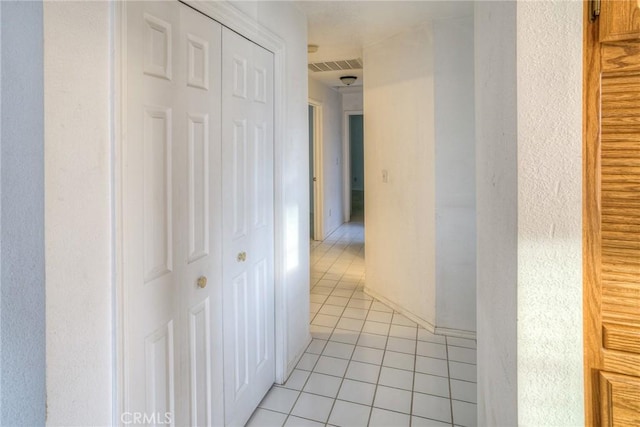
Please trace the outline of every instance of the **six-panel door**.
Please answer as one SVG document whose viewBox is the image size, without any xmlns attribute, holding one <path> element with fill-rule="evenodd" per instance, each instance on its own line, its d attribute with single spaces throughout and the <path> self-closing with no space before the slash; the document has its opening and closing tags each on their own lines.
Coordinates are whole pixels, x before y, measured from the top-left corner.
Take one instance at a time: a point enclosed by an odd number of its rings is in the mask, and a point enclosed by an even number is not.
<svg viewBox="0 0 640 427">
<path fill-rule="evenodd" d="M 229 118 L 222 111 L 234 103 L 222 98 L 223 78 L 231 67 L 224 65 L 222 25 L 178 2 L 127 2 L 127 56 L 125 133 L 123 147 L 123 240 L 124 404 L 121 422 L 136 421 L 151 425 L 224 425 L 224 382 L 237 381 L 222 370 L 233 360 L 256 365 L 246 371 L 249 393 L 236 393 L 228 410 L 227 423 L 249 417 L 264 384 L 273 384 L 273 128 L 271 54 L 242 38 L 246 54 L 246 79 L 247 98 L 261 106 L 254 109 L 250 104 L 236 110 L 241 116 Z M 234 251 L 239 243 L 248 255 L 242 272 L 222 257 Z M 236 140 L 222 139 L 223 128 L 238 131 Z M 233 326 L 243 315 L 251 317 L 245 328 Z M 229 230 L 244 232 L 242 240 L 230 238 Z M 234 161 L 228 162 L 229 151 L 222 146 L 233 144 Z M 242 121 L 246 135 L 234 125 Z M 229 194 L 237 203 L 226 203 Z M 222 308 L 235 306 L 239 312 Z M 234 57 L 226 60 L 235 67 Z"/>
</svg>

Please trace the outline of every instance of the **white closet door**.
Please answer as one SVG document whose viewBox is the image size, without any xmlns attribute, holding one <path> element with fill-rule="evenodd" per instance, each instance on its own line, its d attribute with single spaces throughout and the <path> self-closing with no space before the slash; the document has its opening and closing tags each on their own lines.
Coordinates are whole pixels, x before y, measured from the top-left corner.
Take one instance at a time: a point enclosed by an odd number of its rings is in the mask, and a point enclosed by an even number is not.
<svg viewBox="0 0 640 427">
<path fill-rule="evenodd" d="M 244 425 L 274 381 L 275 376 L 274 351 L 274 283 L 273 260 L 274 256 L 273 197 L 273 54 L 226 28 L 223 30 L 222 93 L 223 104 L 222 121 L 223 205 L 223 282 L 225 421 L 227 425 Z"/>
<path fill-rule="evenodd" d="M 185 110 L 181 119 L 185 121 L 185 130 L 181 138 L 182 150 L 186 155 L 186 172 L 179 180 L 184 184 L 179 190 L 183 195 L 185 218 L 180 218 L 181 232 L 185 234 L 186 250 L 183 255 L 186 268 L 182 292 L 185 303 L 182 307 L 185 318 L 184 352 L 183 373 L 188 388 L 183 396 L 188 406 L 190 425 L 206 426 L 223 424 L 223 395 L 222 372 L 223 365 L 222 338 L 222 225 L 221 182 L 221 40 L 222 28 L 220 24 L 186 6 L 181 5 L 181 42 L 185 49 L 181 66 L 187 71 L 184 87 Z"/>
<path fill-rule="evenodd" d="M 124 422 L 142 414 L 143 424 L 200 425 L 222 424 L 223 402 L 220 380 L 222 375 L 221 280 L 220 87 L 221 26 L 178 2 L 127 2 L 127 99 L 125 133 L 123 152 L 123 208 L 124 350 Z M 207 279 L 206 287 L 197 286 L 200 277 Z"/>
</svg>

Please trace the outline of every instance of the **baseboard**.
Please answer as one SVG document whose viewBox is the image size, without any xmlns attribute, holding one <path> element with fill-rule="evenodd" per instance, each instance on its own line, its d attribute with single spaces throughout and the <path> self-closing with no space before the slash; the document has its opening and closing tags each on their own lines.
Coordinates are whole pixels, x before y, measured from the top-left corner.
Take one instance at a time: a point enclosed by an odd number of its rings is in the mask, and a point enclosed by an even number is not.
<svg viewBox="0 0 640 427">
<path fill-rule="evenodd" d="M 476 340 L 476 333 L 472 331 L 461 330 L 448 328 L 439 327 L 424 319 L 376 292 L 366 287 L 365 286 L 364 292 L 374 298 L 382 302 L 386 305 L 413 321 L 423 328 L 432 333 L 438 335 L 442 335 L 461 338 L 471 339 Z"/>
</svg>

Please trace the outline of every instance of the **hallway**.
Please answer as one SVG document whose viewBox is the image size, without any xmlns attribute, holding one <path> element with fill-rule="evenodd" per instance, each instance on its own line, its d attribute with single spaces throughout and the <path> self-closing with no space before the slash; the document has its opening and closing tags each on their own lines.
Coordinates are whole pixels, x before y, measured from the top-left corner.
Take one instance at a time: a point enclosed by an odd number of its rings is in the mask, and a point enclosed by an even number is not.
<svg viewBox="0 0 640 427">
<path fill-rule="evenodd" d="M 476 426 L 476 342 L 471 340 L 434 335 L 385 305 L 364 293 L 364 226 L 361 220 L 342 225 L 323 242 L 311 242 L 311 294 L 310 309 L 312 341 L 288 381 L 283 386 L 274 386 L 263 400 L 249 422 L 248 426 L 349 426 Z"/>
</svg>

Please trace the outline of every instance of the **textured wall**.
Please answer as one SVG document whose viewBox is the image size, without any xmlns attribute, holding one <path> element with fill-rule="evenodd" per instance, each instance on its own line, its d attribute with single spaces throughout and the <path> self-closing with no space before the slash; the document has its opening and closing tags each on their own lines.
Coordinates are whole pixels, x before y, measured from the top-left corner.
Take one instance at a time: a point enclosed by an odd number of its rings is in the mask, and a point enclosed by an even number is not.
<svg viewBox="0 0 640 427">
<path fill-rule="evenodd" d="M 460 18 L 437 20 L 433 22 L 434 48 L 435 123 L 435 178 L 436 240 L 436 324 L 437 330 L 462 333 L 473 338 L 476 328 L 476 220 L 474 85 L 474 39 L 473 16 Z"/>
<path fill-rule="evenodd" d="M 520 425 L 584 425 L 583 399 L 581 212 L 582 137 L 581 128 L 582 100 L 582 3 L 556 0 L 547 2 L 518 2 L 517 10 L 518 142 L 518 399 L 519 421 Z"/>
<path fill-rule="evenodd" d="M 323 216 L 324 222 L 323 226 L 325 238 L 343 223 L 343 165 L 342 116 L 342 95 L 334 89 L 326 86 L 316 80 L 309 78 L 309 98 L 322 103 L 323 121 L 322 135 L 323 153 L 323 190 L 324 195 Z"/>
<path fill-rule="evenodd" d="M 47 2 L 44 7 L 46 48 L 45 53 L 45 102 L 46 124 L 45 132 L 46 192 L 47 322 L 47 382 L 49 425 L 111 425 L 113 362 L 113 318 L 112 235 L 113 231 L 110 115 L 110 5 L 105 2 Z"/>
<path fill-rule="evenodd" d="M 45 420 L 45 337 L 44 212 L 43 76 L 42 61 L 43 44 L 42 31 L 42 2 L 16 2 L 2 1 L 0 5 L 0 191 L 0 425 L 43 425 Z"/>
<path fill-rule="evenodd" d="M 477 216 L 477 328 L 478 426 L 517 426 L 517 347 L 516 324 L 517 296 L 517 174 L 516 81 L 516 2 L 486 2 L 475 3 L 475 68 Z"/>
<path fill-rule="evenodd" d="M 430 324 L 435 325 L 435 164 L 433 49 L 432 29 L 429 23 L 400 34 L 364 50 L 365 75 L 364 100 L 365 122 L 365 212 L 366 217 L 365 238 L 367 249 L 366 258 L 366 290 L 383 297 Z M 383 170 L 387 171 L 387 182 L 383 182 Z"/>
</svg>

